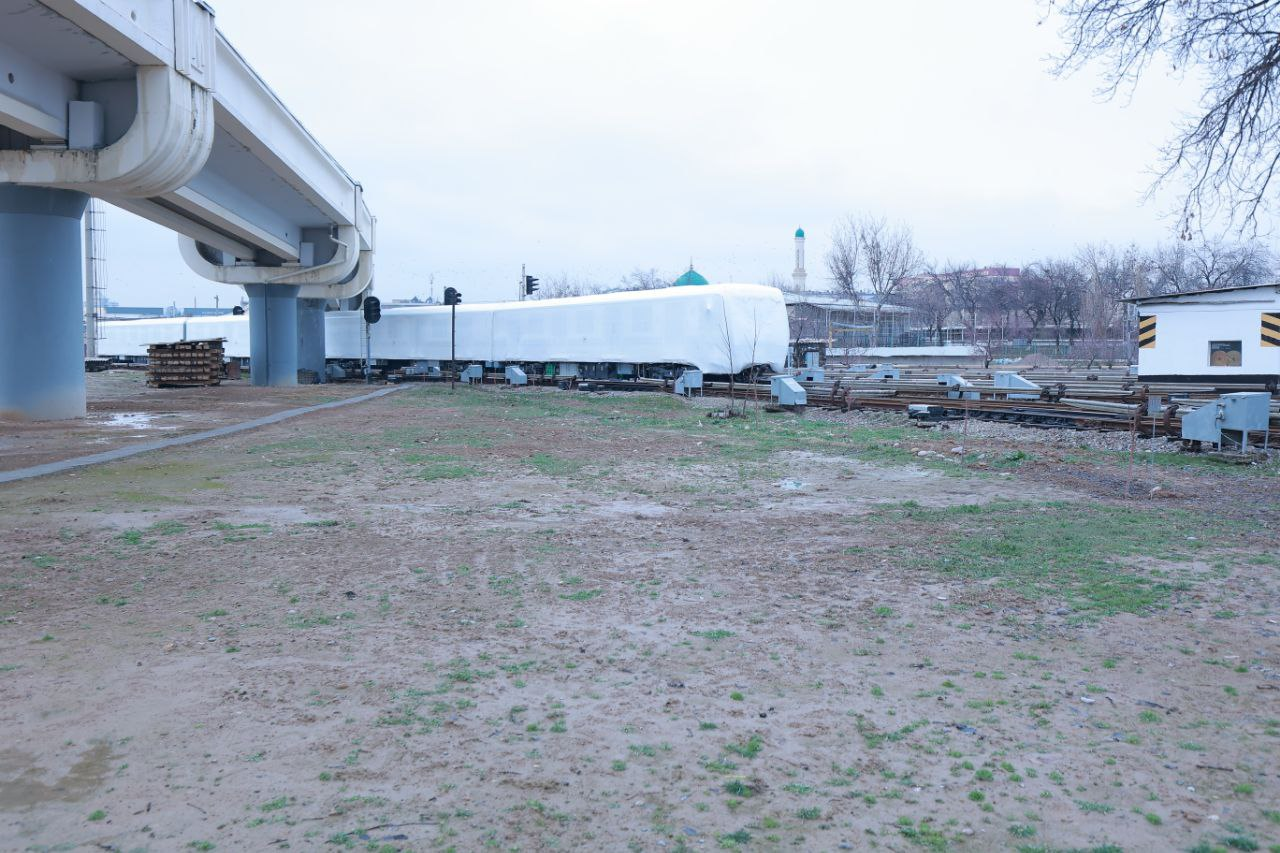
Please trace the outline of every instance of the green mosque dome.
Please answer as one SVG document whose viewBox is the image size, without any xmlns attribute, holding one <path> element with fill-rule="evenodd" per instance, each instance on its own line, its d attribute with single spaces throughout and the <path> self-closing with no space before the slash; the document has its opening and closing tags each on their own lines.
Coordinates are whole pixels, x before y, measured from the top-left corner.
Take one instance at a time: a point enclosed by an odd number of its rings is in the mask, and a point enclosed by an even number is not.
<svg viewBox="0 0 1280 853">
<path fill-rule="evenodd" d="M 795 235 L 796 238 L 802 239 L 806 236 L 802 228 L 797 228 Z"/>
<path fill-rule="evenodd" d="M 672 286 L 701 286 L 709 284 L 708 280 L 691 267 L 690 269 L 674 281 Z"/>
</svg>

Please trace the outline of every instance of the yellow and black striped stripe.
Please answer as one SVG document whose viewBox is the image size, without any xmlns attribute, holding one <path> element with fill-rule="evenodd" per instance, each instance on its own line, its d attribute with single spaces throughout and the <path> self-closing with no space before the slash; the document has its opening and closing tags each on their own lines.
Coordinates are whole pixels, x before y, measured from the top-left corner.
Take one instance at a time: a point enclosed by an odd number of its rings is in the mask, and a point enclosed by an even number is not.
<svg viewBox="0 0 1280 853">
<path fill-rule="evenodd" d="M 1155 348 L 1156 342 L 1156 315 L 1139 316 L 1138 331 L 1138 338 L 1139 348 Z"/>
<path fill-rule="evenodd" d="M 1264 312 L 1261 316 L 1261 346 L 1266 347 L 1280 347 L 1280 312 Z"/>
</svg>

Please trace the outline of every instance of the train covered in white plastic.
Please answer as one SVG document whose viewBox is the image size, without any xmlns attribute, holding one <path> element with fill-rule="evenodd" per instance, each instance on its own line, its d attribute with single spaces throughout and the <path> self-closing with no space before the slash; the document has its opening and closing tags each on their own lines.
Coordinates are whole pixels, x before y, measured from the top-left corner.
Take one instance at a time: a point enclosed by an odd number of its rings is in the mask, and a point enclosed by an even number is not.
<svg viewBox="0 0 1280 853">
<path fill-rule="evenodd" d="M 664 365 L 693 367 L 709 374 L 731 374 L 757 366 L 780 372 L 785 365 L 789 340 L 788 320 L 781 290 L 755 284 L 715 284 L 520 302 L 461 304 L 456 309 L 456 360 L 508 364 L 571 363 L 609 365 Z M 249 358 L 249 316 L 212 317 L 105 321 L 97 351 L 102 357 L 144 358 L 148 344 L 224 337 L 228 357 Z M 450 308 L 442 306 L 384 307 L 380 322 L 370 327 L 371 356 L 375 361 L 392 364 L 450 360 Z M 359 311 L 335 311 L 326 313 L 326 356 L 329 361 L 353 361 L 364 357 L 364 324 Z"/>
</svg>

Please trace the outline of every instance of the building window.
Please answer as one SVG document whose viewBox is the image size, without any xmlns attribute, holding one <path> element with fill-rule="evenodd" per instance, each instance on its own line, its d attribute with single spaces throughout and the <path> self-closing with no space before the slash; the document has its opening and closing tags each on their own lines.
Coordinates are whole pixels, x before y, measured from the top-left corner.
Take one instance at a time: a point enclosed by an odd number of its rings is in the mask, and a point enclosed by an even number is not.
<svg viewBox="0 0 1280 853">
<path fill-rule="evenodd" d="M 1209 341 L 1209 363 L 1211 367 L 1236 367 L 1242 365 L 1242 341 Z"/>
</svg>

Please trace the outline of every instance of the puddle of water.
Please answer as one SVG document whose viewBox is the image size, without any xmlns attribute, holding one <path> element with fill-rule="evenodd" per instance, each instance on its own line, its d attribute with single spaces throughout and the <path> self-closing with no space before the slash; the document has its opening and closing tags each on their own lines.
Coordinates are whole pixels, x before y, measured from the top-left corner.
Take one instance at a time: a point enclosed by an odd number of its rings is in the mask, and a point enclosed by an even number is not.
<svg viewBox="0 0 1280 853">
<path fill-rule="evenodd" d="M 115 413 L 111 415 L 104 421 L 104 425 L 108 427 L 138 430 L 156 429 L 163 430 L 171 430 L 177 427 L 154 424 L 154 420 L 157 416 L 151 413 L 137 412 L 129 412 L 127 413 Z"/>
<path fill-rule="evenodd" d="M 808 484 L 795 479 L 785 479 L 778 482 L 776 485 L 783 490 L 790 491 L 802 491 Z"/>
<path fill-rule="evenodd" d="M 0 811 L 9 811 L 28 808 L 53 801 L 78 802 L 86 799 L 103 784 L 110 770 L 113 757 L 109 743 L 99 743 L 83 753 L 62 777 L 50 785 L 41 780 L 49 774 L 36 764 L 35 756 L 16 750 L 0 750 Z"/>
</svg>

